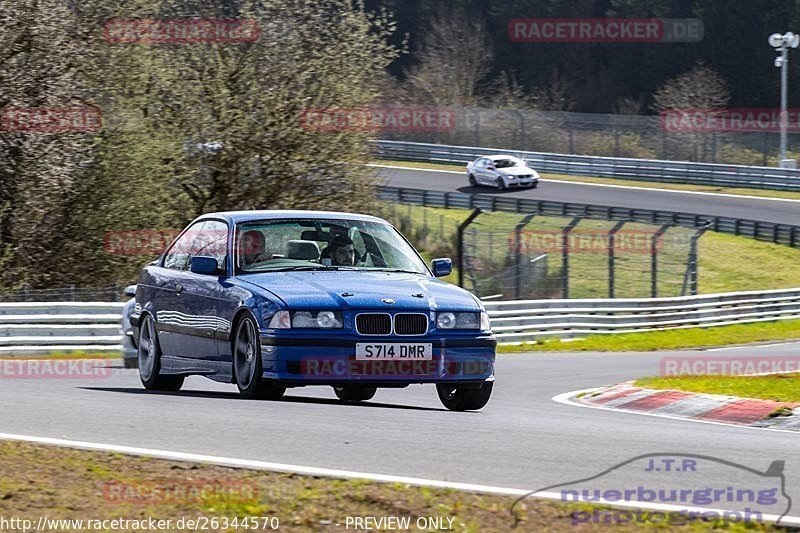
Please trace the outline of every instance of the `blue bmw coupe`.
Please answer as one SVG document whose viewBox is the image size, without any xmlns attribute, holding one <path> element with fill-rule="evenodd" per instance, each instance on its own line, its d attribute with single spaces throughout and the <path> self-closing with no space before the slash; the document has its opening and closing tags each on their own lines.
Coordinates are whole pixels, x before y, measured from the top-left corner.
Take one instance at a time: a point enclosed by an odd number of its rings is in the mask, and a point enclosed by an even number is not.
<svg viewBox="0 0 800 533">
<path fill-rule="evenodd" d="M 217 381 L 236 384 L 243 398 L 279 399 L 288 387 L 328 385 L 343 402 L 370 400 L 381 387 L 404 387 L 417 382 L 435 384 L 442 404 L 453 411 L 481 409 L 487 403 L 493 387 L 496 340 L 491 332 L 488 317 L 480 301 L 466 290 L 436 279 L 452 272 L 451 259 L 434 259 L 429 269 L 409 242 L 387 221 L 367 215 L 305 211 L 244 211 L 206 214 L 196 219 L 176 238 L 161 257 L 143 268 L 136 290 L 136 304 L 131 320 L 137 345 L 141 381 L 147 390 L 178 391 L 187 375 L 202 375 Z"/>
</svg>

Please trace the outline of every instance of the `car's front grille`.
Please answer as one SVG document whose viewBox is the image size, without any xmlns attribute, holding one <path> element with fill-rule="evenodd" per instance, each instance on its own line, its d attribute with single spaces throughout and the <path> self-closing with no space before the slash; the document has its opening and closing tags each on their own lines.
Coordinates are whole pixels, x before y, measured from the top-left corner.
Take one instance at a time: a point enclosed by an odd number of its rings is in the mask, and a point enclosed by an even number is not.
<svg viewBox="0 0 800 533">
<path fill-rule="evenodd" d="M 391 321 L 391 315 L 384 313 L 363 313 L 356 316 L 356 329 L 359 334 L 364 335 L 390 335 L 392 330 Z"/>
<path fill-rule="evenodd" d="M 416 314 L 406 313 L 404 314 L 397 314 L 394 318 L 394 330 L 396 335 L 423 335 L 427 333 L 428 327 L 428 317 L 423 314 Z"/>
</svg>

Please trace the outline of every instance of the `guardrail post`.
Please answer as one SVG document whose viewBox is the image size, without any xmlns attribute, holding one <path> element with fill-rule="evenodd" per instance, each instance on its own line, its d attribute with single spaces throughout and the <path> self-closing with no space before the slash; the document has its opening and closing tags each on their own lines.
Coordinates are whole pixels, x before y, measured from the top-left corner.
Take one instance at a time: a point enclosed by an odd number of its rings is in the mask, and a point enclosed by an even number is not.
<svg viewBox="0 0 800 533">
<path fill-rule="evenodd" d="M 522 256 L 521 235 L 522 229 L 537 215 L 533 214 L 528 214 L 516 226 L 514 232 L 515 274 L 514 292 L 515 299 L 520 299 L 521 287 L 521 268 Z"/>
<path fill-rule="evenodd" d="M 562 230 L 562 266 L 563 278 L 562 282 L 563 288 L 563 298 L 565 299 L 569 298 L 569 256 L 570 252 L 569 247 L 569 234 L 583 219 L 580 217 L 576 217 Z"/>
<path fill-rule="evenodd" d="M 459 226 L 457 232 L 458 268 L 459 268 L 458 279 L 458 285 L 463 288 L 464 284 L 464 232 L 469 225 L 473 222 L 475 218 L 483 212 L 480 207 L 476 207 L 473 211 Z"/>
<path fill-rule="evenodd" d="M 617 223 L 610 231 L 608 235 L 609 239 L 609 246 L 608 250 L 609 260 L 609 298 L 615 298 L 615 235 L 628 220 L 622 220 Z"/>
<path fill-rule="evenodd" d="M 651 297 L 656 299 L 658 292 L 658 239 L 672 226 L 668 224 L 665 224 L 658 229 L 653 235 L 651 239 Z"/>
</svg>

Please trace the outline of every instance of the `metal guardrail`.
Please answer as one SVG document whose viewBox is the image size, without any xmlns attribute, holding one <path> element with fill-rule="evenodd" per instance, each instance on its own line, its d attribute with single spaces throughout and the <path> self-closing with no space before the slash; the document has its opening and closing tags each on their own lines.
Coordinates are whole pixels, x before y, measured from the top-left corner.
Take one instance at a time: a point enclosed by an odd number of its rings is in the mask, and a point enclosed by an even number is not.
<svg viewBox="0 0 800 533">
<path fill-rule="evenodd" d="M 121 333 L 121 314 L 124 303 L 108 302 L 0 302 L 0 355 L 44 353 L 54 351 L 80 350 L 84 351 L 113 350 L 120 347 L 123 337 Z"/>
<path fill-rule="evenodd" d="M 781 290 L 753 291 L 669 298 L 639 299 L 589 299 L 506 301 L 485 301 L 484 304 L 490 317 L 492 328 L 501 344 L 528 341 L 550 336 L 566 338 L 583 336 L 589 334 L 612 334 L 705 327 L 783 320 L 800 319 L 800 288 Z"/>
<path fill-rule="evenodd" d="M 783 290 L 755 291 L 669 298 L 613 299 L 559 299 L 504 301 L 483 301 L 491 320 L 492 328 L 501 343 L 528 341 L 549 336 L 568 338 L 590 334 L 608 334 L 704 327 L 781 320 L 800 319 L 800 288 Z M 25 303 L 0 303 L 0 355 L 44 353 L 54 351 L 81 350 L 85 351 L 112 350 L 119 347 L 123 337 L 120 331 L 122 303 L 47 302 Z"/>
<path fill-rule="evenodd" d="M 481 156 L 500 153 L 510 154 L 526 160 L 539 172 L 601 177 L 668 183 L 676 183 L 796 191 L 800 191 L 800 170 L 750 166 L 623 158 L 571 155 L 541 152 L 517 151 L 502 149 L 378 140 L 373 142 L 373 154 L 377 157 L 384 159 L 441 163 L 464 164 Z"/>
<path fill-rule="evenodd" d="M 796 247 L 800 247 L 800 226 L 720 216 L 646 209 L 607 206 L 579 203 L 529 199 L 480 194 L 468 194 L 386 186 L 378 186 L 378 195 L 381 199 L 392 202 L 406 203 L 434 207 L 470 209 L 480 208 L 484 210 L 569 217 L 581 217 L 605 220 L 625 220 L 660 225 L 669 224 L 691 228 L 705 228 L 718 232 L 747 237 L 759 240 Z"/>
</svg>

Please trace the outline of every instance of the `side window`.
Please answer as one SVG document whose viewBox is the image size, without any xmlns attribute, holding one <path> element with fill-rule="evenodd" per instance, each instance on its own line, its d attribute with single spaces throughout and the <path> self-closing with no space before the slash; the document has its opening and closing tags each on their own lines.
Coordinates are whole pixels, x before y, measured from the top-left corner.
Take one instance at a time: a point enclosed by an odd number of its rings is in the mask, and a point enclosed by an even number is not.
<svg viewBox="0 0 800 533">
<path fill-rule="evenodd" d="M 480 169 L 484 168 L 486 160 L 482 158 L 481 158 L 476 161 L 475 166 Z"/>
<path fill-rule="evenodd" d="M 224 268 L 225 264 L 225 259 L 227 254 L 228 228 L 226 223 L 214 220 L 209 220 L 204 223 L 204 225 L 198 233 L 191 247 L 191 256 L 197 255 L 215 257 L 220 268 Z"/>
<path fill-rule="evenodd" d="M 205 222 L 201 221 L 194 224 L 186 231 L 180 237 L 170 248 L 165 255 L 163 267 L 178 270 L 184 270 L 188 268 L 188 261 L 191 254 L 193 243 Z"/>
</svg>

